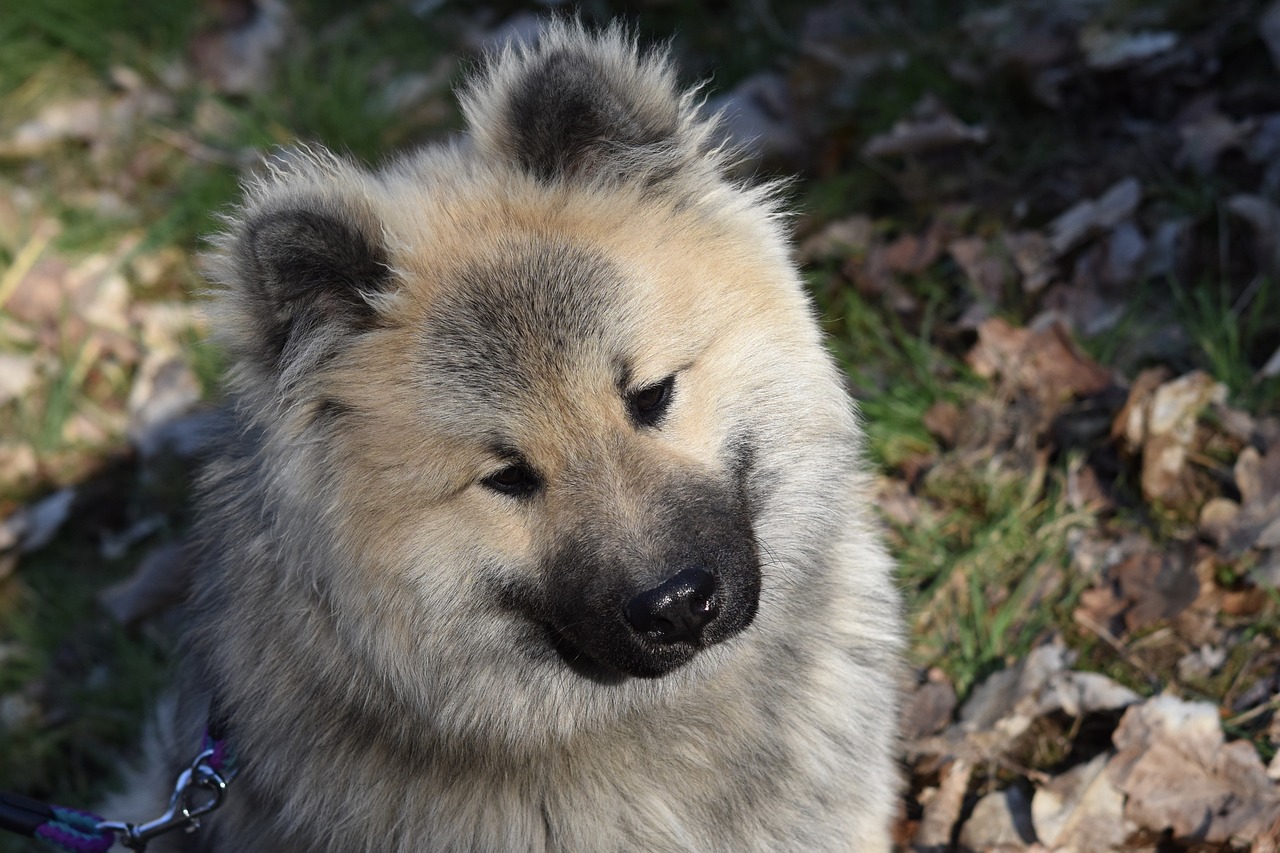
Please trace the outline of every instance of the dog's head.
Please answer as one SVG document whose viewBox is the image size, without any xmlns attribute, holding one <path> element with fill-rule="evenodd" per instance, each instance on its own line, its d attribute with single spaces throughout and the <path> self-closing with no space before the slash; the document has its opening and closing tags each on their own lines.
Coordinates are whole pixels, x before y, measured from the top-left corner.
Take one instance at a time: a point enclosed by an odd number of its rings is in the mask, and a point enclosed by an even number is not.
<svg viewBox="0 0 1280 853">
<path fill-rule="evenodd" d="M 708 121 L 659 54 L 641 55 L 620 30 L 593 36 L 559 23 L 532 49 L 508 49 L 463 95 L 471 139 L 456 147 L 428 149 L 372 174 L 328 155 L 295 157 L 254 189 L 212 264 L 225 289 L 216 306 L 243 409 L 263 430 L 277 523 L 290 533 L 291 563 L 308 567 L 348 647 L 443 722 L 464 728 L 565 730 L 605 708 L 620 709 L 710 674 L 746 647 L 767 609 L 800 583 L 797 567 L 823 519 L 817 467 L 854 432 L 766 192 L 730 183 Z"/>
</svg>

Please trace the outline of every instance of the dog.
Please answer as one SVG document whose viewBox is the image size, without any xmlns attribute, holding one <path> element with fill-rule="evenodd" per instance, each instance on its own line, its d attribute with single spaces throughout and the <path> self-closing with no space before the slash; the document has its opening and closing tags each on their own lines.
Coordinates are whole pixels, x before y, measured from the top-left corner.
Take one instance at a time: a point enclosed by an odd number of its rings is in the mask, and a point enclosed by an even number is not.
<svg viewBox="0 0 1280 853">
<path fill-rule="evenodd" d="M 895 759 L 903 630 L 899 593 L 877 529 L 859 422 L 793 261 L 777 187 L 741 183 L 696 90 L 682 91 L 666 52 L 641 50 L 623 27 L 595 31 L 565 20 L 551 22 L 537 43 L 495 53 L 460 93 L 468 134 L 370 169 L 317 149 L 281 154 L 248 188 L 211 249 L 212 325 L 229 361 L 227 427 L 202 480 L 193 548 L 198 557 L 180 688 L 151 787 L 161 791 L 189 761 L 211 719 L 235 753 L 238 770 L 221 807 L 195 833 L 164 836 L 168 849 L 234 851 L 886 851 L 901 780 Z"/>
</svg>

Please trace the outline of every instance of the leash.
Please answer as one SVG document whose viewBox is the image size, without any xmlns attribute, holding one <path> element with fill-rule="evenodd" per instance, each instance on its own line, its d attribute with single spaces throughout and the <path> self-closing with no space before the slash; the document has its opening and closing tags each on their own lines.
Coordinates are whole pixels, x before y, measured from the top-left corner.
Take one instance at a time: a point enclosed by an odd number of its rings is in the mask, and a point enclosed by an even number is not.
<svg viewBox="0 0 1280 853">
<path fill-rule="evenodd" d="M 31 837 L 62 853 L 106 853 L 117 841 L 133 851 L 144 851 L 151 839 L 180 827 L 189 833 L 199 828 L 200 818 L 212 812 L 222 804 L 228 784 L 236 774 L 235 760 L 226 740 L 211 733 L 212 723 L 204 735 L 199 754 L 178 777 L 165 812 L 156 819 L 140 824 L 106 820 L 88 812 L 45 803 L 15 794 L 0 792 L 0 829 Z"/>
</svg>

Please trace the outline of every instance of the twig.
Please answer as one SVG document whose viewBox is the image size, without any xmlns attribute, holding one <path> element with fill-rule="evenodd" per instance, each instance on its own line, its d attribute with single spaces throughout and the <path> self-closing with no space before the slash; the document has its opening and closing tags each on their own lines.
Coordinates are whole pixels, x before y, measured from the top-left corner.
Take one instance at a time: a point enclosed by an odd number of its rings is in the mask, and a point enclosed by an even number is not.
<svg viewBox="0 0 1280 853">
<path fill-rule="evenodd" d="M 35 264 L 59 230 L 57 223 L 42 222 L 17 254 L 9 267 L 0 278 L 0 308 L 4 305 Z"/>
<path fill-rule="evenodd" d="M 229 165 L 233 166 L 239 164 L 239 158 L 233 154 L 205 144 L 187 135 L 163 126 L 155 126 L 150 129 L 153 136 L 175 148 L 199 160 L 217 165 Z"/>
<path fill-rule="evenodd" d="M 1120 657 L 1123 661 L 1144 674 L 1151 683 L 1156 684 L 1160 683 L 1160 678 L 1147 667 L 1137 660 L 1121 642 L 1106 627 L 1099 624 L 1087 615 L 1078 611 L 1073 615 L 1077 622 L 1092 632 L 1109 645 Z"/>
<path fill-rule="evenodd" d="M 1266 702 L 1254 707 L 1235 716 L 1226 719 L 1223 724 L 1225 726 L 1239 726 L 1249 722 L 1258 717 L 1272 710 L 1280 710 L 1280 695 L 1276 695 Z"/>
</svg>

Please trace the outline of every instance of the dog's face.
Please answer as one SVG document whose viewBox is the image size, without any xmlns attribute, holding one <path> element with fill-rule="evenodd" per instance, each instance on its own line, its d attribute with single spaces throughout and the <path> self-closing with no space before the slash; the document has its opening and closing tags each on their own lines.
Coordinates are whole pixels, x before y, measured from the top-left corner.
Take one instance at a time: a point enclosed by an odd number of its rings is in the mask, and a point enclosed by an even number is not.
<svg viewBox="0 0 1280 853">
<path fill-rule="evenodd" d="M 760 577 L 746 484 L 751 455 L 746 442 L 726 446 L 721 436 L 705 434 L 714 424 L 713 399 L 700 363 L 716 333 L 663 306 L 671 300 L 606 247 L 573 241 L 576 229 L 564 226 L 535 234 L 507 222 L 484 248 L 445 279 L 439 295 L 423 306 L 413 366 L 422 395 L 440 409 L 441 418 L 423 410 L 422 421 L 466 447 L 454 475 L 471 484 L 456 496 L 480 529 L 509 531 L 485 572 L 489 596 L 536 626 L 576 672 L 604 680 L 662 675 L 690 659 L 698 650 L 733 635 L 750 623 L 757 607 Z"/>
<path fill-rule="evenodd" d="M 848 416 L 842 399 L 827 412 L 802 410 L 816 388 L 829 399 L 831 374 L 770 208 L 759 196 L 726 183 L 702 122 L 658 58 L 638 62 L 620 34 L 588 42 L 572 27 L 558 27 L 535 52 L 502 57 L 465 100 L 475 139 L 471 148 L 433 149 L 372 175 L 336 160 L 309 160 L 259 189 L 214 265 L 228 289 L 219 306 L 246 410 L 266 429 L 284 529 L 300 530 L 296 562 L 316 566 L 313 579 L 348 646 L 442 725 L 463 732 L 566 732 L 604 711 L 618 712 L 709 674 L 756 630 L 752 621 L 782 585 L 768 567 L 783 545 L 760 537 L 768 486 L 800 461 L 792 449 L 809 424 Z"/>
</svg>

